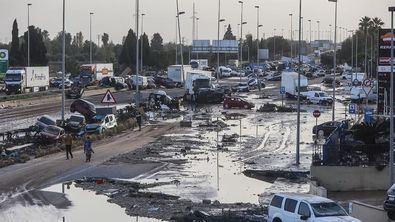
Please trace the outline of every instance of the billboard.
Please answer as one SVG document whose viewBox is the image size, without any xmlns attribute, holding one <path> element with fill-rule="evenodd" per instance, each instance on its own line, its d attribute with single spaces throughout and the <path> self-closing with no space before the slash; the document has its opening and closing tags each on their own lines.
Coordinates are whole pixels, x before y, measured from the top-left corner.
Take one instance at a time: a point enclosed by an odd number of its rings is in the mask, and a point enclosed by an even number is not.
<svg viewBox="0 0 395 222">
<path fill-rule="evenodd" d="M 238 53 L 239 47 L 238 41 L 236 40 L 223 40 L 217 41 L 219 40 L 213 40 L 211 43 L 210 40 L 194 40 L 193 43 L 192 52 L 195 53 L 215 53 L 219 52 L 220 53 Z"/>
<path fill-rule="evenodd" d="M 5 74 L 8 69 L 9 63 L 9 55 L 8 50 L 4 49 L 0 49 L 0 81 L 3 81 Z"/>
<path fill-rule="evenodd" d="M 269 50 L 267 49 L 259 49 L 259 60 L 268 60 L 269 58 Z"/>
<path fill-rule="evenodd" d="M 389 101 L 390 89 L 390 84 L 391 62 L 391 41 L 394 41 L 395 38 L 392 34 L 390 29 L 381 29 L 379 32 L 379 55 L 378 78 L 378 101 L 377 114 L 384 114 L 386 101 Z"/>
</svg>

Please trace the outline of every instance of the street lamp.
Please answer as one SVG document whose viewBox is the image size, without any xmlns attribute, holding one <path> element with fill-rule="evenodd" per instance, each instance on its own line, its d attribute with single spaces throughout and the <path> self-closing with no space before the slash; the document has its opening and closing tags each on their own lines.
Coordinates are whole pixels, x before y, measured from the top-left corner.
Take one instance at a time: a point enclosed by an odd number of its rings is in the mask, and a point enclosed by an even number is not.
<svg viewBox="0 0 395 222">
<path fill-rule="evenodd" d="M 218 0 L 218 11 L 217 30 L 217 73 L 217 84 L 219 81 L 219 76 L 220 58 L 220 23 L 225 21 L 225 19 L 220 19 L 221 15 L 221 0 Z"/>
<path fill-rule="evenodd" d="M 301 21 L 302 15 L 302 0 L 300 0 L 299 3 L 299 34 L 298 53 L 299 57 L 298 62 L 298 96 L 297 115 L 297 126 L 296 153 L 296 165 L 299 165 L 300 163 L 300 118 L 301 106 L 300 102 L 301 102 L 300 98 L 301 74 L 301 33 L 302 19 Z"/>
<path fill-rule="evenodd" d="M 32 6 L 32 4 L 30 3 L 27 4 L 28 8 L 28 39 L 27 43 L 28 45 L 27 49 L 28 47 L 27 51 L 28 49 L 27 64 L 28 62 L 27 66 L 30 67 L 30 6 Z"/>
<path fill-rule="evenodd" d="M 293 18 L 292 20 L 293 14 L 289 14 L 289 15 L 291 19 L 291 60 L 293 57 Z M 292 61 L 291 64 L 292 66 Z"/>
<path fill-rule="evenodd" d="M 95 13 L 90 12 L 90 64 L 93 64 L 92 57 L 92 15 Z"/>
<path fill-rule="evenodd" d="M 140 48 L 141 57 L 140 55 L 141 59 L 140 71 L 142 74 L 143 68 L 143 43 L 144 27 L 144 16 L 147 14 L 143 13 L 141 15 L 141 27 L 142 25 L 141 30 L 140 45 L 141 50 Z"/>
<path fill-rule="evenodd" d="M 184 65 L 183 48 L 181 34 L 180 17 L 180 15 L 186 14 L 185 13 L 184 11 L 180 12 L 179 9 L 179 4 L 178 0 L 176 0 L 177 15 L 178 29 L 178 33 L 180 46 L 181 58 L 181 63 L 182 75 L 182 79 L 183 85 L 185 82 L 184 69 Z"/>
<path fill-rule="evenodd" d="M 308 20 L 309 24 L 309 32 L 310 44 L 311 46 L 311 21 L 313 20 Z"/>
<path fill-rule="evenodd" d="M 329 24 L 330 29 L 329 32 L 329 40 L 332 41 L 332 26 L 333 25 Z"/>
<path fill-rule="evenodd" d="M 259 38 L 259 28 L 263 26 L 261 25 L 260 24 L 259 14 L 260 10 L 260 6 L 255 6 L 255 7 L 257 10 L 257 55 L 256 60 L 258 67 L 259 65 L 259 61 L 260 63 L 259 56 L 259 50 L 260 46 L 259 48 L 260 43 Z"/>
<path fill-rule="evenodd" d="M 241 64 L 243 60 L 243 23 L 244 25 L 243 18 L 243 5 L 244 5 L 243 1 L 239 1 L 237 2 L 241 4 L 241 17 L 240 28 L 241 26 L 240 31 L 240 64 L 238 65 L 243 65 Z M 240 76 L 240 82 L 241 80 L 241 74 Z"/>
<path fill-rule="evenodd" d="M 276 28 L 274 28 L 273 31 L 273 47 L 274 45 L 273 52 L 273 59 L 275 62 L 276 56 Z"/>
<path fill-rule="evenodd" d="M 63 0 L 63 16 L 62 41 L 62 93 L 61 110 L 61 114 L 62 124 L 64 123 L 65 119 L 65 80 L 65 0 Z"/>
<path fill-rule="evenodd" d="M 393 62 L 394 58 L 394 54 L 393 50 L 394 46 L 394 21 L 393 23 L 395 7 L 389 7 L 389 11 L 391 12 L 391 63 L 390 88 L 390 160 L 389 164 L 390 168 L 390 185 L 391 187 L 394 182 L 394 146 L 393 148 L 394 142 L 394 121 L 393 117 L 394 111 L 393 107 L 394 103 L 394 75 L 393 77 L 394 71 L 394 64 Z"/>
<path fill-rule="evenodd" d="M 317 39 L 319 42 L 320 38 L 320 21 L 317 21 L 318 30 L 317 28 L 318 31 L 317 34 Z"/>
<path fill-rule="evenodd" d="M 332 113 L 332 122 L 336 121 L 335 120 L 335 110 L 336 96 L 335 91 L 336 93 L 336 70 L 337 64 L 336 60 L 337 46 L 337 7 L 337 0 L 327 0 L 330 2 L 335 2 L 335 25 L 334 30 L 335 28 L 334 39 L 334 44 L 333 63 L 334 68 L 333 75 L 333 94 Z"/>
</svg>

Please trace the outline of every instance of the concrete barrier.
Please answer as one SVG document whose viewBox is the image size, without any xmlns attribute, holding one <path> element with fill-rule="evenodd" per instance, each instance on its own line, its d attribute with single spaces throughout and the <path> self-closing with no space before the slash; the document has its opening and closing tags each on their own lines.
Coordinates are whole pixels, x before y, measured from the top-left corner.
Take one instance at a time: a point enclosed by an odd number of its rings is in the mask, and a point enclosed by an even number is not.
<svg viewBox="0 0 395 222">
<path fill-rule="evenodd" d="M 389 182 L 389 175 L 388 168 L 384 166 L 384 169 L 377 168 L 372 166 L 366 167 L 359 167 L 337 166 L 311 166 L 311 178 L 317 181 L 318 185 L 325 187 L 329 191 L 368 191 L 387 190 Z"/>
<path fill-rule="evenodd" d="M 322 186 L 319 186 L 317 183 L 317 181 L 310 181 L 310 188 L 309 193 L 313 195 L 324 197 L 328 197 L 328 192 L 326 188 Z"/>
<path fill-rule="evenodd" d="M 355 201 L 351 203 L 352 205 L 351 210 L 352 208 L 351 216 L 352 216 L 364 222 L 389 222 L 393 220 L 388 219 L 387 214 L 381 207 L 372 206 L 367 204 Z"/>
</svg>

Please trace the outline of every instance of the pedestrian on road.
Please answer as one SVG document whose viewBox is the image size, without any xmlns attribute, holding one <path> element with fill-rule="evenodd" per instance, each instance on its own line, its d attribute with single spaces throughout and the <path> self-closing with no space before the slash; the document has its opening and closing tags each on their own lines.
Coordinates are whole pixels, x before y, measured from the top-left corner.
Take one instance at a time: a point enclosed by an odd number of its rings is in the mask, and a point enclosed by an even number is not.
<svg viewBox="0 0 395 222">
<path fill-rule="evenodd" d="M 72 149 L 73 138 L 72 137 L 70 133 L 67 133 L 64 138 L 64 141 L 66 149 L 66 157 L 68 161 L 69 157 L 69 153 L 72 159 L 73 158 Z"/>
<path fill-rule="evenodd" d="M 91 142 L 89 135 L 84 142 L 84 152 L 86 156 L 86 162 L 91 162 L 91 157 L 94 152 L 92 148 L 92 140 Z"/>
<path fill-rule="evenodd" d="M 139 131 L 141 131 L 142 122 L 142 118 L 144 114 L 145 113 L 144 108 L 142 104 L 140 104 L 138 109 L 137 111 L 137 115 L 136 117 L 137 123 L 139 127 Z"/>
</svg>

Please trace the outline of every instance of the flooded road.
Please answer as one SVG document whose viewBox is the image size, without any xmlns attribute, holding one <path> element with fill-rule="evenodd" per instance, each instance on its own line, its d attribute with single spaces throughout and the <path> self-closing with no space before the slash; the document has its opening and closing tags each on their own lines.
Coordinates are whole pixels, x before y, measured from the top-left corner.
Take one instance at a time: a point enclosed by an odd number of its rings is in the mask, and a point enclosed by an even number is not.
<svg viewBox="0 0 395 222">
<path fill-rule="evenodd" d="M 108 197 L 104 195 L 97 195 L 91 191 L 85 191 L 81 188 L 77 188 L 74 184 L 63 184 L 55 185 L 38 192 L 34 195 L 30 193 L 19 194 L 13 198 L 13 200 L 8 199 L 6 208 L 2 202 L 3 207 L 0 208 L 0 221 L 5 222 L 64 222 L 68 221 L 75 222 L 84 222 L 88 221 L 103 222 L 113 221 L 122 222 L 132 222 L 136 221 L 143 222 L 157 222 L 162 220 L 140 217 L 132 217 L 125 214 L 125 210 L 117 205 L 107 202 Z"/>
</svg>

